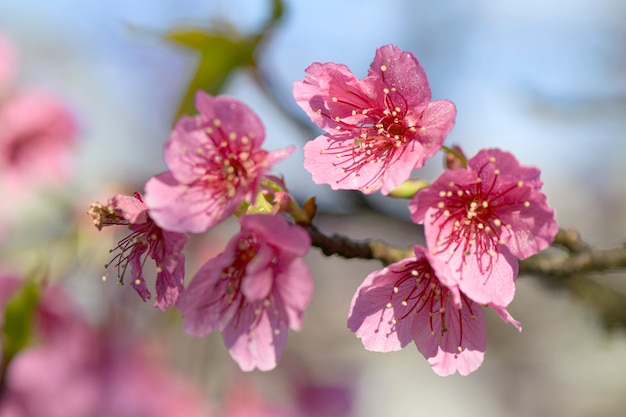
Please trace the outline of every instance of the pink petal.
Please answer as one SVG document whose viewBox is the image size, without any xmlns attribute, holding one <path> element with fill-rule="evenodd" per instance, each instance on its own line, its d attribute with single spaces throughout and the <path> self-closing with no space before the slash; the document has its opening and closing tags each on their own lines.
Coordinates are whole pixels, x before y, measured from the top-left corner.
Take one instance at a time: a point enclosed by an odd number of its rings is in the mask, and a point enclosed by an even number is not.
<svg viewBox="0 0 626 417">
<path fill-rule="evenodd" d="M 290 328 L 294 330 L 300 330 L 302 326 L 302 316 L 312 297 L 313 291 L 313 280 L 308 267 L 302 258 L 295 258 L 286 264 L 280 263 L 280 269 L 276 277 L 276 289 L 285 306 L 286 311 Z"/>
<path fill-rule="evenodd" d="M 307 253 L 310 247 L 310 237 L 306 231 L 299 226 L 288 223 L 284 218 L 280 216 L 256 214 L 243 216 L 239 220 L 243 231 L 249 231 L 260 237 L 263 241 L 270 244 L 278 250 L 283 258 L 287 254 L 291 254 L 297 256 L 302 256 Z"/>
<path fill-rule="evenodd" d="M 346 91 L 361 91 L 360 82 L 345 65 L 330 63 L 314 63 L 305 70 L 307 75 L 303 81 L 294 83 L 293 93 L 296 101 L 309 116 L 315 124 L 326 131 L 333 132 L 338 125 L 335 120 L 322 116 L 317 110 L 324 109 L 329 110 L 333 114 L 351 114 L 352 107 L 347 106 L 338 101 L 333 101 L 331 97 L 342 98 L 346 97 Z M 365 107 L 369 107 L 368 102 L 360 102 Z"/>
<path fill-rule="evenodd" d="M 246 269 L 246 274 L 242 279 L 242 291 L 248 302 L 253 302 L 262 301 L 268 297 L 274 283 L 274 272 L 272 263 L 272 259 L 274 255 L 270 248 L 263 246 L 258 249 L 257 255 L 248 265 Z"/>
<path fill-rule="evenodd" d="M 144 223 L 148 220 L 147 211 L 148 208 L 145 203 L 133 196 L 121 195 L 117 195 L 112 198 L 112 203 L 115 208 L 121 210 L 123 218 L 132 224 L 140 224 Z"/>
<path fill-rule="evenodd" d="M 386 352 L 399 350 L 405 346 L 413 339 L 412 332 L 413 320 L 396 320 L 396 317 L 400 317 L 403 306 L 401 305 L 402 297 L 401 293 L 395 298 L 389 296 L 394 293 L 394 286 L 398 278 L 391 269 L 400 269 L 412 260 L 405 260 L 369 274 L 357 290 L 352 300 L 348 321 L 348 328 L 360 338 L 365 348 L 373 351 Z M 410 288 L 403 287 L 403 291 L 410 291 Z M 387 307 L 391 298 L 392 307 Z"/>
<path fill-rule="evenodd" d="M 438 100 L 428 104 L 423 114 L 420 122 L 422 129 L 417 132 L 420 137 L 420 141 L 423 145 L 425 151 L 424 158 L 430 158 L 440 149 L 446 137 L 455 125 L 456 108 L 454 103 L 448 100 Z"/>
<path fill-rule="evenodd" d="M 156 289 L 156 298 L 154 306 L 164 311 L 169 307 L 176 304 L 180 295 L 184 289 L 184 256 L 180 253 L 176 264 L 176 268 L 172 271 L 170 271 L 166 268 L 164 268 L 158 273 L 155 285 Z"/>
<path fill-rule="evenodd" d="M 267 310 L 259 316 L 255 316 L 253 309 L 246 309 L 241 315 L 237 327 L 229 325 L 222 330 L 224 342 L 231 356 L 238 364 L 242 371 L 251 371 L 256 368 L 262 371 L 274 370 L 286 344 L 287 334 L 287 327 L 274 315 L 268 314 Z"/>
<path fill-rule="evenodd" d="M 462 375 L 467 375 L 479 368 L 483 361 L 486 344 L 486 327 L 482 309 L 478 304 L 471 302 L 464 305 L 462 309 L 458 310 L 451 304 L 447 303 L 446 323 L 442 326 L 448 330 L 442 335 L 437 332 L 433 333 L 430 328 L 437 329 L 442 327 L 441 318 L 439 314 L 430 315 L 428 311 L 423 310 L 414 318 L 413 335 L 418 350 L 426 357 L 434 372 L 441 376 L 448 376 L 458 371 Z"/>
<path fill-rule="evenodd" d="M 420 112 L 424 109 L 431 99 L 431 92 L 425 71 L 413 54 L 409 52 L 404 52 L 399 48 L 393 45 L 387 45 L 377 49 L 375 57 L 370 67 L 369 72 L 370 77 L 374 76 L 379 79 L 384 80 L 385 85 L 389 88 L 395 88 L 404 96 L 407 101 L 408 107 L 413 108 Z M 381 70 L 385 67 L 384 71 Z"/>
<path fill-rule="evenodd" d="M 180 296 L 177 305 L 183 317 L 183 328 L 185 332 L 194 336 L 203 336 L 219 328 L 222 322 L 227 322 L 234 313 L 231 308 L 221 312 L 222 305 L 219 303 L 221 295 L 215 293 L 214 288 L 223 268 L 233 262 L 229 252 L 225 252 L 209 260 L 203 265 L 193 278 L 187 288 Z"/>
<path fill-rule="evenodd" d="M 234 213 L 241 201 L 233 200 L 221 201 L 207 196 L 202 186 L 187 186 L 179 184 L 169 171 L 150 178 L 145 186 L 145 201 L 149 209 L 150 216 L 160 228 L 171 231 L 179 232 L 202 233 Z"/>
</svg>

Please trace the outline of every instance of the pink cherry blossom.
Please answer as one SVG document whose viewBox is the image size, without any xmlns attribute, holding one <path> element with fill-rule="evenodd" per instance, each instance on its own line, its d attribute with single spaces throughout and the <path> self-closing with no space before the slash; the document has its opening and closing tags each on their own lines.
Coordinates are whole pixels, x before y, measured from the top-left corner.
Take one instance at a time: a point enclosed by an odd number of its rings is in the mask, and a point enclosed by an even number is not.
<svg viewBox="0 0 626 417">
<path fill-rule="evenodd" d="M 164 156 L 170 171 L 151 178 L 146 185 L 146 203 L 155 222 L 164 229 L 181 232 L 201 233 L 233 214 L 243 201 L 254 202 L 260 181 L 273 164 L 283 159 L 293 151 L 294 147 L 269 152 L 261 148 L 265 135 L 264 128 L 258 116 L 247 106 L 233 98 L 223 96 L 213 97 L 199 91 L 196 96 L 196 106 L 201 114 L 193 117 L 184 117 L 178 122 L 167 143 Z"/>
<path fill-rule="evenodd" d="M 540 169 L 520 165 L 512 154 L 496 149 L 488 149 L 481 151 L 468 161 L 467 169 L 455 169 L 446 171 L 428 187 L 419 191 L 409 205 L 413 221 L 424 224 L 427 245 L 433 255 L 433 267 L 446 286 L 456 286 L 471 299 L 481 304 L 507 306 L 513 298 L 515 290 L 514 282 L 518 271 L 518 258 L 526 258 L 550 246 L 558 230 L 553 211 L 547 204 L 546 197 L 541 191 Z"/>
<path fill-rule="evenodd" d="M 367 350 L 386 352 L 399 350 L 412 341 L 428 361 L 435 373 L 444 377 L 458 371 L 463 376 L 476 370 L 482 364 L 486 345 L 486 328 L 481 306 L 471 300 L 462 293 L 452 294 L 459 289 L 451 289 L 442 284 L 431 267 L 426 249 L 416 245 L 414 249 L 416 256 L 398 262 L 370 274 L 358 288 L 353 298 L 348 319 L 348 326 L 361 340 Z M 504 320 L 520 328 L 518 323 L 503 309 L 499 309 Z"/>
<path fill-rule="evenodd" d="M 302 315 L 309 302 L 312 292 L 312 280 L 309 270 L 301 257 L 307 252 L 310 245 L 310 237 L 302 228 L 288 223 L 284 218 L 270 215 L 253 214 L 240 217 L 241 231 L 231 239 L 224 252 L 206 262 L 194 277 L 178 303 L 184 319 L 183 328 L 187 333 L 197 336 L 202 336 L 219 329 L 230 354 L 244 372 L 256 368 L 269 371 L 275 367 L 285 346 L 288 327 L 298 331 L 301 327 Z"/>
<path fill-rule="evenodd" d="M 42 91 L 30 90 L 19 90 L 0 105 L 0 174 L 5 193 L 18 194 L 30 192 L 32 187 L 43 186 L 58 186 L 64 184 L 71 178 L 72 171 L 73 152 L 77 134 L 77 125 L 67 106 L 60 100 L 52 95 Z"/>
<path fill-rule="evenodd" d="M 115 225 L 127 226 L 132 233 L 120 240 L 112 252 L 117 252 L 106 268 L 110 267 L 108 273 L 116 270 L 121 283 L 127 267 L 130 263 L 133 278 L 132 285 L 144 301 L 151 298 L 151 293 L 147 287 L 143 272 L 146 255 L 155 260 L 157 273 L 156 284 L 156 295 L 155 306 L 163 310 L 176 303 L 180 294 L 184 288 L 184 255 L 181 251 L 188 239 L 186 234 L 164 230 L 157 226 L 148 213 L 148 209 L 140 195 L 136 192 L 133 197 L 122 195 L 115 196 L 105 205 L 99 203 L 93 204 L 89 212 L 94 218 L 95 225 L 100 229 L 104 226 Z"/>
<path fill-rule="evenodd" d="M 444 139 L 453 126 L 456 113 L 455 105 L 448 100 L 431 101 L 431 91 L 423 68 L 411 53 L 402 51 L 392 44 L 378 48 L 367 77 L 359 81 L 346 66 L 333 63 L 314 63 L 306 69 L 307 75 L 303 81 L 294 83 L 294 96 L 297 102 L 318 126 L 328 132 L 305 145 L 305 168 L 312 174 L 314 182 L 321 184 L 329 184 L 332 189 L 356 189 L 368 194 L 381 189 L 382 194 L 387 194 L 409 177 L 413 169 L 421 167 L 427 159 L 439 150 Z"/>
<path fill-rule="evenodd" d="M 481 307 L 464 296 L 460 296 L 460 308 L 454 304 L 451 290 L 441 284 L 428 262 L 423 248 L 415 246 L 416 257 L 403 260 L 370 274 L 358 288 L 352 301 L 348 322 L 348 326 L 362 341 L 366 349 L 375 351 L 386 352 L 398 350 L 406 346 L 409 342 L 414 341 L 418 349 L 426 358 L 435 372 L 442 376 L 453 374 L 458 370 L 464 376 L 474 371 L 482 364 L 486 345 L 486 329 Z"/>
</svg>

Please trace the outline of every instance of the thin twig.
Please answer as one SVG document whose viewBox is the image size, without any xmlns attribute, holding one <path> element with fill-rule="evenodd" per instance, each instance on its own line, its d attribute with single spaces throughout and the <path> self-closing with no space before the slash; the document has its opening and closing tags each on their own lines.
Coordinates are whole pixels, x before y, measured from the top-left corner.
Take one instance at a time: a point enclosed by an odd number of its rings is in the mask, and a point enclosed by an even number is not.
<svg viewBox="0 0 626 417">
<path fill-rule="evenodd" d="M 562 277 L 584 273 L 605 272 L 626 269 L 626 246 L 609 249 L 595 249 L 584 242 L 576 231 L 569 229 L 561 229 L 556 236 L 552 246 L 563 248 L 563 253 L 542 253 L 524 260 L 520 261 L 520 274 L 528 274 L 557 277 Z M 308 231 L 312 241 L 312 246 L 320 248 L 325 255 L 330 256 L 335 255 L 348 259 L 357 258 L 371 260 L 377 260 L 386 265 L 412 256 L 413 252 L 411 248 L 402 248 L 389 245 L 381 241 L 367 240 L 356 241 L 346 236 L 335 234 L 329 236 L 320 231 L 315 225 L 300 225 Z"/>
</svg>

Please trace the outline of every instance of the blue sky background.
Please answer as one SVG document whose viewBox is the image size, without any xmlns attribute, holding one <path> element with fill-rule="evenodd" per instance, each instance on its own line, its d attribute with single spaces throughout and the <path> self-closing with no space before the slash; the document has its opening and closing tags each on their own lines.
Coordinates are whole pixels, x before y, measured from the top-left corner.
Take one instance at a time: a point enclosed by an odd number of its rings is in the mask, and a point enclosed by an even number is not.
<svg viewBox="0 0 626 417">
<path fill-rule="evenodd" d="M 625 4 L 616 0 L 602 0 L 501 2 L 493 0 L 469 2 L 454 0 L 440 4 L 424 1 L 287 1 L 288 12 L 261 59 L 281 101 L 303 119 L 304 115 L 294 104 L 291 95 L 291 83 L 302 78 L 306 67 L 313 61 L 345 62 L 359 77 L 365 74 L 377 47 L 390 42 L 414 53 L 426 69 L 435 99 L 448 98 L 458 104 L 457 124 L 446 143 L 460 143 L 470 156 L 483 147 L 497 146 L 514 152 L 522 162 L 543 168 L 547 191 L 559 200 L 567 195 L 566 186 L 592 193 L 594 198 L 615 198 L 615 188 L 622 188 L 626 91 Z M 160 149 L 169 132 L 169 122 L 193 69 L 195 56 L 190 52 L 162 42 L 155 35 L 177 26 L 206 24 L 211 19 L 226 19 L 242 32 L 254 30 L 264 21 L 269 1 L 111 1 L 0 1 L 0 29 L 16 43 L 21 58 L 21 79 L 26 83 L 44 85 L 65 97 L 76 108 L 83 127 L 83 145 L 80 152 L 81 176 L 87 184 L 94 185 L 134 177 L 140 185 L 150 175 L 164 169 Z M 266 122 L 269 148 L 308 140 L 271 106 L 245 74 L 238 75 L 226 90 L 252 106 Z M 300 151 L 280 168 L 299 195 L 317 194 L 328 207 L 338 207 L 327 186 L 314 186 L 302 168 Z M 571 201 L 553 201 L 565 223 L 581 216 Z M 435 168 L 422 174 L 433 177 L 438 171 L 439 161 L 429 164 Z M 402 215 L 404 207 L 394 209 Z"/>
</svg>

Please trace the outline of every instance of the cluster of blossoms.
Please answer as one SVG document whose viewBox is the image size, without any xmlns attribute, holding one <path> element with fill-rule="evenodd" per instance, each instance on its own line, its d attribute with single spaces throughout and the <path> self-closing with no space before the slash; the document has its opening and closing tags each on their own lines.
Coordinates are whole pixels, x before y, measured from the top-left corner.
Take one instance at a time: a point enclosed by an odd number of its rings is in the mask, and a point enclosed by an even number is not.
<svg viewBox="0 0 626 417">
<path fill-rule="evenodd" d="M 304 80 L 294 84 L 294 99 L 325 133 L 304 146 L 304 165 L 315 181 L 335 188 L 387 195 L 410 179 L 412 172 L 441 149 L 448 151 L 448 169 L 430 185 L 415 192 L 409 205 L 413 221 L 424 226 L 427 247 L 414 246 L 414 255 L 370 274 L 358 289 L 351 303 L 348 326 L 369 350 L 386 352 L 399 349 L 413 341 L 438 375 L 469 374 L 481 365 L 487 341 L 482 307 L 491 307 L 507 322 L 522 329 L 506 310 L 514 295 L 519 260 L 534 255 L 551 244 L 558 227 L 541 191 L 540 170 L 520 165 L 512 154 L 496 149 L 484 149 L 468 160 L 461 151 L 442 146 L 454 124 L 456 106 L 449 100 L 433 101 L 425 72 L 415 57 L 390 44 L 378 49 L 366 79 L 357 79 L 344 64 L 316 63 L 307 68 Z M 308 232 L 298 225 L 310 225 L 315 211 L 310 205 L 299 208 L 281 179 L 268 175 L 272 165 L 289 155 L 294 147 L 271 152 L 261 148 L 265 134 L 261 121 L 248 107 L 231 97 L 212 97 L 199 91 L 195 99 L 200 115 L 179 120 L 166 145 L 164 155 L 169 171 L 152 177 L 145 185 L 145 195 L 115 196 L 105 204 L 93 204 L 90 212 L 97 226 L 124 225 L 132 232 L 118 243 L 108 271 L 116 270 L 121 283 L 130 263 L 134 287 L 144 300 L 151 297 L 143 272 L 146 256 L 156 261 L 156 308 L 177 307 L 182 313 L 184 331 L 199 337 L 219 329 L 229 352 L 243 370 L 274 368 L 285 345 L 288 328 L 298 330 L 312 293 L 312 279 L 303 258 L 312 242 Z M 224 251 L 201 266 L 185 289 L 183 248 L 189 233 L 203 233 L 232 215 L 238 215 L 241 231 L 229 241 Z"/>
<path fill-rule="evenodd" d="M 462 153 L 446 148 L 452 156 L 444 173 L 429 186 L 416 192 L 409 205 L 413 222 L 424 225 L 427 247 L 414 246 L 415 256 L 390 265 L 369 275 L 361 285 L 353 298 L 347 326 L 360 338 L 367 349 L 385 352 L 400 349 L 413 340 L 438 375 L 447 375 L 457 372 L 466 376 L 482 364 L 486 343 L 486 330 L 481 306 L 491 307 L 507 322 L 521 328 L 506 310 L 514 295 L 519 259 L 528 258 L 550 245 L 558 229 L 553 210 L 547 206 L 538 169 L 520 165 L 512 154 L 496 149 L 484 149 L 467 161 Z M 446 136 L 453 127 L 456 111 L 454 103 L 444 100 L 431 102 L 431 93 L 424 70 L 414 56 L 392 45 L 378 48 L 366 78 L 359 80 L 345 66 L 332 63 L 316 63 L 307 68 L 305 80 L 294 84 L 294 95 L 298 103 L 317 125 L 327 132 L 305 146 L 305 168 L 310 171 L 316 183 L 328 184 L 334 189 L 355 189 L 367 194 L 378 190 L 387 195 L 410 177 L 411 173 L 440 149 Z"/>
<path fill-rule="evenodd" d="M 108 274 L 117 271 L 119 282 L 123 283 L 126 267 L 130 265 L 134 287 L 144 301 L 152 297 L 144 276 L 145 259 L 150 256 L 156 263 L 156 297 L 155 306 L 163 310 L 174 305 L 183 314 L 183 329 L 191 335 L 202 336 L 219 329 L 230 354 L 244 370 L 274 368 L 285 346 L 288 328 L 297 330 L 301 327 L 302 315 L 312 296 L 312 278 L 302 258 L 310 247 L 310 236 L 301 228 L 289 222 L 290 196 L 282 180 L 268 174 L 272 165 L 289 155 L 293 148 L 269 152 L 261 147 L 265 137 L 264 128 L 259 118 L 244 104 L 230 97 L 212 97 L 199 91 L 195 102 L 200 115 L 182 118 L 175 127 L 165 147 L 164 156 L 169 170 L 146 181 L 146 195 L 114 196 L 106 203 L 94 203 L 89 212 L 98 228 L 111 225 L 127 226 L 131 233 L 120 241 L 113 251 L 115 255 L 107 266 Z M 196 273 L 185 290 L 183 248 L 188 239 L 187 233 L 203 233 L 236 213 L 242 230 L 231 239 L 222 253 L 206 262 Z"/>
</svg>

